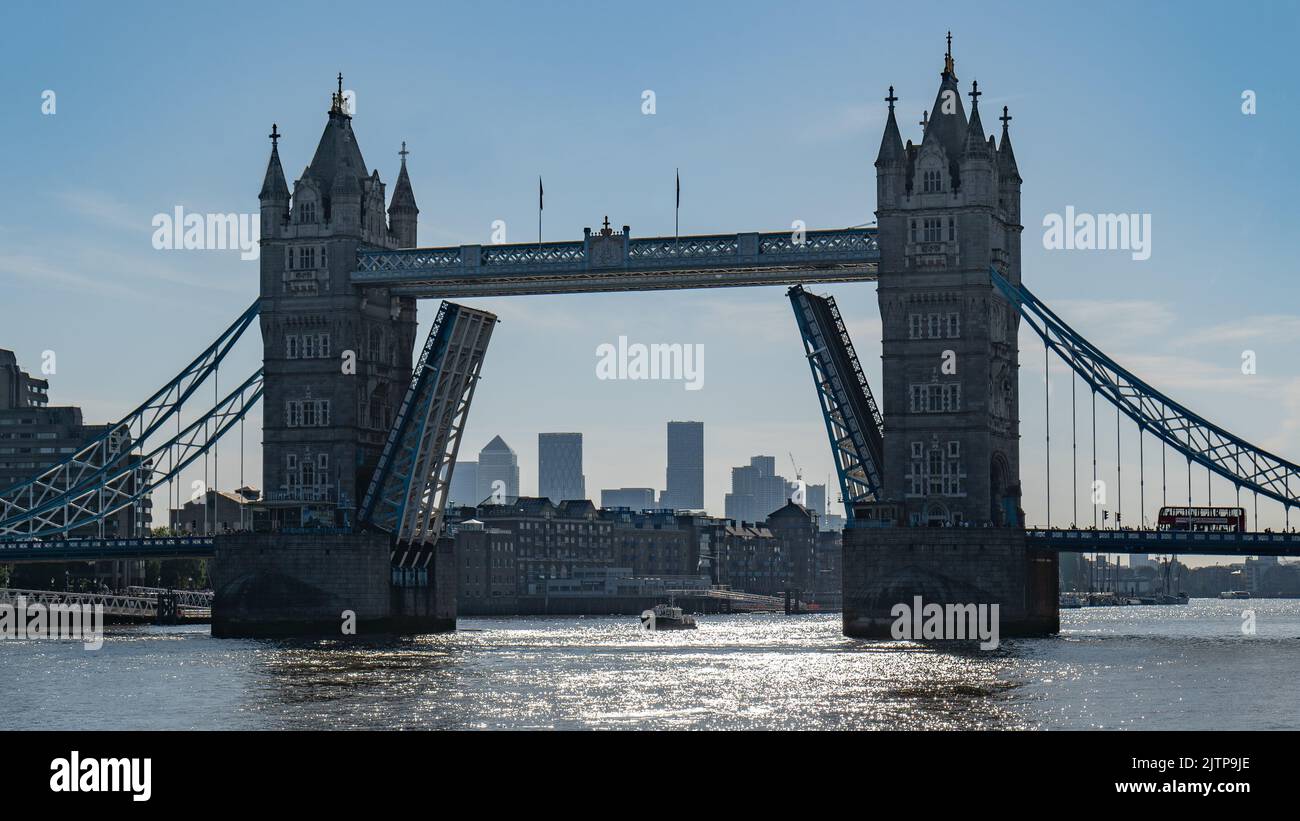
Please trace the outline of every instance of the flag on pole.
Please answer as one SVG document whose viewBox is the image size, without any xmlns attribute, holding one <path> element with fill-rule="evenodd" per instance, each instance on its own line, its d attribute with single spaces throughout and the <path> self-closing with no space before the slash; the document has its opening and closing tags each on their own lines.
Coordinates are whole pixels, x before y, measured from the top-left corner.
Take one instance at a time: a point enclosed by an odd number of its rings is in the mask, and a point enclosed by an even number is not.
<svg viewBox="0 0 1300 821">
<path fill-rule="evenodd" d="M 542 242 L 542 212 L 544 209 L 544 191 L 541 174 L 539 176 L 539 206 L 538 229 L 538 239 L 539 247 Z"/>
<path fill-rule="evenodd" d="M 544 206 L 544 191 L 543 187 L 542 178 L 539 174 L 539 211 L 543 210 Z"/>
<path fill-rule="evenodd" d="M 675 250 L 676 248 L 679 232 L 680 191 L 681 193 L 680 180 L 680 168 L 676 169 L 676 195 L 675 218 Z"/>
</svg>

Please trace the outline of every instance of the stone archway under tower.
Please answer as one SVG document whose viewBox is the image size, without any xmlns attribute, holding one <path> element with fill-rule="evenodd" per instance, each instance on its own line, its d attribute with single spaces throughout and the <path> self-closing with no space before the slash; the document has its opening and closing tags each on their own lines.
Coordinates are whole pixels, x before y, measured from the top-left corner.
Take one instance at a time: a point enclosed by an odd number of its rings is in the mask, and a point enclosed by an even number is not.
<svg viewBox="0 0 1300 821">
<path fill-rule="evenodd" d="M 989 500 L 990 505 L 989 520 L 996 526 L 1009 526 L 1015 523 L 1019 501 L 1018 494 L 1014 493 L 1012 476 L 1009 464 L 1005 454 L 995 451 L 990 461 Z"/>
</svg>

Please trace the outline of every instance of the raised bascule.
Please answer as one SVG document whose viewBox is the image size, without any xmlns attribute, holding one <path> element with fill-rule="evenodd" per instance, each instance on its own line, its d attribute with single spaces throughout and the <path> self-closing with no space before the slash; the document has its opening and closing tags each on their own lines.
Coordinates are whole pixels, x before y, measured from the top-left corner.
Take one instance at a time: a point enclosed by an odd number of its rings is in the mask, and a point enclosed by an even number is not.
<svg viewBox="0 0 1300 821">
<path fill-rule="evenodd" d="M 315 155 L 290 191 L 281 164 L 276 126 L 261 192 L 260 298 L 189 364 L 139 407 L 57 465 L 0 492 L 0 562 L 197 557 L 213 558 L 213 634 L 221 636 L 337 634 L 350 617 L 360 633 L 441 631 L 455 626 L 455 571 L 444 515 L 455 460 L 497 319 L 480 308 L 444 301 L 415 361 L 418 299 L 782 285 L 787 289 L 835 463 L 844 509 L 844 632 L 849 636 L 887 637 L 897 603 L 1000 604 L 1002 635 L 1043 635 L 1057 631 L 1057 551 L 1142 552 L 1223 555 L 1300 555 L 1300 535 L 1259 530 L 1240 532 L 1082 529 L 1076 519 L 1061 529 L 1027 527 L 1020 502 L 1019 326 L 1023 318 L 1085 388 L 1135 424 L 1141 437 L 1186 460 L 1237 488 L 1290 507 L 1299 503 L 1300 467 L 1246 442 L 1155 390 L 1074 331 L 1021 282 L 1020 176 L 1003 107 L 1000 140 L 983 131 L 977 83 L 961 93 L 949 39 L 938 91 L 918 144 L 903 141 L 890 88 L 888 118 L 876 160 L 878 228 L 641 238 L 605 225 L 572 242 L 420 248 L 405 143 L 391 199 L 377 170 L 367 171 L 339 81 Z M 214 443 L 239 437 L 241 482 L 245 416 L 263 399 L 263 499 L 239 533 L 158 538 L 142 532 L 105 538 L 103 520 L 176 482 L 183 471 L 215 457 Z M 876 282 L 882 325 L 882 386 L 873 393 L 834 299 L 805 290 L 807 284 Z M 255 320 L 261 329 L 262 367 L 223 380 L 221 364 Z"/>
</svg>

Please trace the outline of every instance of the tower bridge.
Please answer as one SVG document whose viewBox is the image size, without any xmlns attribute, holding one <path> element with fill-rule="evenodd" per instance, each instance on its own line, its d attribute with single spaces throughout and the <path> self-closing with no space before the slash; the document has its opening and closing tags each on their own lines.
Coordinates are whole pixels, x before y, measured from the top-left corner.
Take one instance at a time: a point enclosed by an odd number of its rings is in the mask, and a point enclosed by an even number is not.
<svg viewBox="0 0 1300 821">
<path fill-rule="evenodd" d="M 1128 371 L 1074 331 L 1021 282 L 1020 172 L 1011 143 L 1009 110 L 1002 109 L 1000 138 L 984 131 L 976 82 L 963 94 L 949 44 L 937 94 L 917 143 L 903 140 L 890 87 L 887 120 L 875 162 L 878 227 L 642 238 L 606 224 L 575 241 L 423 248 L 404 149 L 391 198 L 377 170 L 367 170 L 339 84 L 312 160 L 290 189 L 281 164 L 277 126 L 259 198 L 262 244 L 259 299 L 188 366 L 94 442 L 31 479 L 0 491 L 0 562 L 183 555 L 213 557 L 214 635 L 260 635 L 336 631 L 340 612 L 353 611 L 363 629 L 427 630 L 454 627 L 454 568 L 442 517 L 459 444 L 478 381 L 491 373 L 487 353 L 496 317 L 485 309 L 444 301 L 416 360 L 417 301 L 516 295 L 783 285 L 791 303 L 833 456 L 848 525 L 844 535 L 844 628 L 846 635 L 887 636 L 891 606 L 919 595 L 931 603 L 1000 603 L 1005 635 L 1055 632 L 1057 551 L 1300 555 L 1296 536 L 1259 532 L 1210 534 L 1027 528 L 1020 502 L 1019 326 L 1024 319 L 1078 380 L 1164 448 L 1247 491 L 1292 507 L 1300 468 L 1197 415 Z M 70 538 L 175 480 L 224 437 L 242 436 L 245 415 L 263 401 L 262 484 L 267 493 L 248 531 L 186 540 Z M 875 281 L 882 322 L 883 383 L 872 391 L 834 300 L 811 292 L 806 285 Z M 255 320 L 261 333 L 262 367 L 216 384 L 225 357 Z"/>
</svg>

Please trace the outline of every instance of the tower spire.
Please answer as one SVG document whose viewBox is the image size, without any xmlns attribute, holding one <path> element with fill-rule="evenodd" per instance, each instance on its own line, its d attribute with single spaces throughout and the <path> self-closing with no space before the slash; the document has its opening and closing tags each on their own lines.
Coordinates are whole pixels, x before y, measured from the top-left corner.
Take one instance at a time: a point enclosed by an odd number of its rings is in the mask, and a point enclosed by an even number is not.
<svg viewBox="0 0 1300 821">
<path fill-rule="evenodd" d="M 332 102 L 330 112 L 331 115 L 336 114 L 347 115 L 348 113 L 345 106 L 343 88 L 343 76 L 340 71 L 337 76 L 337 91 L 331 94 Z"/>
<path fill-rule="evenodd" d="M 289 192 L 278 153 L 278 139 L 282 136 L 278 131 L 278 124 L 273 124 L 272 131 L 268 136 L 272 142 L 272 150 L 262 188 L 258 199 L 265 201 L 288 201 Z"/>
<path fill-rule="evenodd" d="M 978 107 L 978 97 L 984 94 L 978 90 L 978 81 L 973 81 L 971 90 L 968 94 L 972 100 L 972 107 L 967 129 L 963 151 L 964 156 L 969 157 L 990 158 L 990 148 L 986 143 Z"/>
<path fill-rule="evenodd" d="M 1004 105 L 1002 115 L 999 119 L 1002 123 L 1002 133 L 1001 142 L 997 153 L 999 169 L 1004 179 L 1017 183 L 1021 182 L 1018 168 L 1009 136 L 1009 123 L 1012 119 L 1008 112 L 1008 107 Z"/>
<path fill-rule="evenodd" d="M 417 246 L 417 225 L 419 209 L 415 199 L 407 168 L 406 158 L 409 153 L 403 140 L 401 149 L 398 153 L 401 159 L 401 165 L 388 210 L 390 228 L 390 232 L 395 238 L 399 247 L 408 248 Z"/>
<path fill-rule="evenodd" d="M 894 87 L 890 86 L 888 95 L 885 99 L 888 105 L 887 121 L 880 148 L 875 164 L 877 168 L 887 165 L 894 165 L 902 162 L 904 150 L 895 115 L 895 104 L 898 99 L 894 92 Z"/>
<path fill-rule="evenodd" d="M 946 76 L 952 76 L 955 80 L 955 66 L 952 53 L 952 32 L 949 30 L 946 37 L 947 43 L 947 49 L 945 57 L 945 61 L 943 74 Z"/>
</svg>

